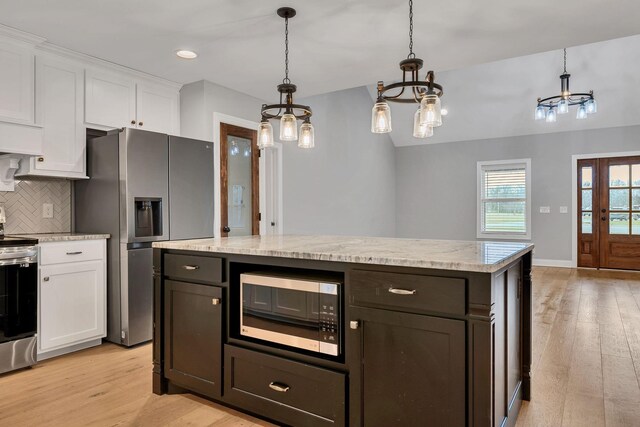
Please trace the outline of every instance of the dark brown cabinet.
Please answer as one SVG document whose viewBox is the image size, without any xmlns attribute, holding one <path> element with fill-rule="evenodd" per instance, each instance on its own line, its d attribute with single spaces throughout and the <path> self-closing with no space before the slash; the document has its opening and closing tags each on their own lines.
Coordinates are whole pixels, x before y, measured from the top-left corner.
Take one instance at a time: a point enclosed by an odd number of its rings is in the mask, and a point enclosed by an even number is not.
<svg viewBox="0 0 640 427">
<path fill-rule="evenodd" d="M 522 300 L 521 264 L 517 264 L 496 277 L 494 292 L 495 296 L 494 309 L 495 314 L 494 329 L 494 401 L 495 414 L 493 423 L 495 427 L 502 426 L 506 418 L 513 419 L 519 408 L 522 398 L 521 394 L 522 374 L 522 353 L 521 322 Z"/>
<path fill-rule="evenodd" d="M 177 385 L 211 397 L 220 397 L 222 389 L 222 288 L 214 286 L 164 280 L 164 326 L 164 374 L 167 379 Z"/>
<path fill-rule="evenodd" d="M 231 404 L 263 415 L 288 425 L 313 427 L 336 426 L 344 426 L 346 409 L 345 394 L 345 374 L 267 354 L 238 347 L 225 345 L 225 400 Z"/>
<path fill-rule="evenodd" d="M 351 307 L 351 320 L 348 333 L 351 343 L 348 359 L 350 367 L 350 425 L 371 427 L 404 426 L 465 426 L 465 321 L 460 321 L 372 308 Z"/>
</svg>

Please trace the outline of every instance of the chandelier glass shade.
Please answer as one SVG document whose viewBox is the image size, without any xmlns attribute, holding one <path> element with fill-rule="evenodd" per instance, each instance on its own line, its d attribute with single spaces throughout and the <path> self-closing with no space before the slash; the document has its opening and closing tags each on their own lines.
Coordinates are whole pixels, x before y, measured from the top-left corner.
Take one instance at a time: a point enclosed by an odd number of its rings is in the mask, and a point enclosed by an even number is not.
<svg viewBox="0 0 640 427">
<path fill-rule="evenodd" d="M 280 128 L 279 137 L 282 142 L 299 141 L 298 146 L 302 148 L 312 148 L 314 144 L 314 135 L 313 126 L 310 121 L 312 114 L 311 107 L 294 103 L 293 96 L 297 89 L 296 85 L 290 82 L 289 75 L 288 20 L 296 15 L 295 9 L 288 7 L 282 7 L 277 10 L 277 15 L 285 19 L 285 76 L 281 84 L 277 86 L 280 97 L 279 102 L 275 104 L 263 104 L 261 111 L 261 121 L 258 130 L 258 148 L 269 148 L 274 147 L 273 129 L 270 120 L 280 120 Z M 304 138 L 304 142 L 298 140 L 298 120 L 304 121 L 299 132 Z"/>
<path fill-rule="evenodd" d="M 557 121 L 557 115 L 568 114 L 571 106 L 578 106 L 576 117 L 578 119 L 585 119 L 591 114 L 597 112 L 597 104 L 592 90 L 588 92 L 578 93 L 572 93 L 570 90 L 570 74 L 567 73 L 566 66 L 567 58 L 566 49 L 564 49 L 564 71 L 559 77 L 561 81 L 561 90 L 559 95 L 552 96 L 544 98 L 538 98 L 534 116 L 535 120 L 544 120 L 547 122 L 552 123 Z"/>
<path fill-rule="evenodd" d="M 428 71 L 424 80 L 420 80 L 419 73 L 423 66 L 423 61 L 415 56 L 413 49 L 413 0 L 409 0 L 409 53 L 406 59 L 401 61 L 399 65 L 402 72 L 402 81 L 386 85 L 380 80 L 377 84 L 377 99 L 372 110 L 372 117 L 371 132 L 376 133 L 386 133 L 391 132 L 391 111 L 388 102 L 407 103 L 419 103 L 419 112 L 414 117 L 414 130 L 413 135 L 417 138 L 425 138 L 433 135 L 433 128 L 442 125 L 442 111 L 440 99 L 443 94 L 443 87 L 435 82 L 435 75 L 433 71 Z"/>
</svg>

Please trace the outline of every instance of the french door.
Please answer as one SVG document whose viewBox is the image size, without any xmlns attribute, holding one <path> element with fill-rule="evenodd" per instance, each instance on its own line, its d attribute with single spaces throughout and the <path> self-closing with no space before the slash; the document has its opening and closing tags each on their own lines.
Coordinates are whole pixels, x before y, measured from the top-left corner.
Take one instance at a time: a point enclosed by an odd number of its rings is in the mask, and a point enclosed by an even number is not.
<svg viewBox="0 0 640 427">
<path fill-rule="evenodd" d="M 597 159 L 586 159 L 578 161 L 578 242 L 578 266 L 585 267 L 625 269 L 640 270 L 640 156 Z"/>
</svg>

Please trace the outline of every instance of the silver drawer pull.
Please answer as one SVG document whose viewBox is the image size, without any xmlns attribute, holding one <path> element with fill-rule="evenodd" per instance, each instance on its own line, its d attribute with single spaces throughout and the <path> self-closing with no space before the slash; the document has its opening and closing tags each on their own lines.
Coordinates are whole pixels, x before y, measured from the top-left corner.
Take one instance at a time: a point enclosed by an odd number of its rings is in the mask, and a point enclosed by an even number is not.
<svg viewBox="0 0 640 427">
<path fill-rule="evenodd" d="M 221 299 L 219 298 L 212 298 L 212 305 L 217 305 L 221 304 Z"/>
<path fill-rule="evenodd" d="M 270 388 L 278 392 L 286 392 L 291 388 L 287 385 L 282 383 L 275 382 L 271 382 L 269 385 Z"/>
<path fill-rule="evenodd" d="M 78 251 L 74 252 L 66 252 L 66 255 L 78 255 L 84 253 L 81 251 Z"/>
<path fill-rule="evenodd" d="M 355 330 L 359 328 L 360 326 L 360 322 L 357 320 L 351 320 L 349 324 L 351 329 Z"/>
<path fill-rule="evenodd" d="M 399 295 L 414 295 L 418 292 L 416 290 L 412 290 L 397 288 L 390 287 L 388 290 L 389 293 L 391 293 Z"/>
<path fill-rule="evenodd" d="M 186 270 L 191 271 L 198 270 L 200 267 L 197 265 L 183 265 L 182 268 Z"/>
</svg>

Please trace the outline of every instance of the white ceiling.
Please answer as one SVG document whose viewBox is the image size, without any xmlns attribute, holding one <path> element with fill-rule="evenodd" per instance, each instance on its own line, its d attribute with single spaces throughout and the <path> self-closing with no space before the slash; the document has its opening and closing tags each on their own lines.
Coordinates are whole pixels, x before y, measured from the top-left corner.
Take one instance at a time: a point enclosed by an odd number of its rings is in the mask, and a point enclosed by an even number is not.
<svg viewBox="0 0 640 427">
<path fill-rule="evenodd" d="M 317 1 L 291 0 L 287 2 L 270 0 L 101 0 L 0 0 L 0 23 L 47 38 L 49 42 L 178 82 L 185 83 L 205 79 L 265 99 L 275 98 L 275 87 L 283 77 L 283 21 L 274 14 L 277 8 L 284 5 L 294 6 L 299 14 L 290 22 L 291 78 L 299 87 L 300 97 L 375 83 L 379 79 L 394 80 L 398 78 L 397 63 L 407 55 L 408 5 L 407 0 L 329 0 Z M 428 68 L 438 71 L 456 69 L 503 59 L 632 35 L 640 32 L 640 0 L 541 0 L 525 1 L 503 0 L 417 0 L 415 4 L 415 53 L 424 59 Z M 194 49 L 200 57 L 193 61 L 178 60 L 173 52 L 179 49 Z M 556 87 L 553 81 L 538 87 L 546 93 Z M 474 81 L 453 81 L 449 84 L 472 85 Z M 546 66 L 538 69 L 546 75 L 550 69 Z"/>
<path fill-rule="evenodd" d="M 559 115 L 556 124 L 533 120 L 537 98 L 560 94 L 560 75 L 563 70 L 563 52 L 559 50 L 509 59 L 436 74 L 437 81 L 445 86 L 441 104 L 447 107 L 450 114 L 443 119 L 443 125 L 436 129 L 433 137 L 426 139 L 417 139 L 412 137 L 413 117 L 418 105 L 391 104 L 393 131 L 389 134 L 396 146 L 417 145 L 468 140 L 473 140 L 577 130 L 636 125 L 640 123 L 640 35 L 574 47 L 567 50 L 568 57 L 567 70 L 571 75 L 570 85 L 573 92 L 587 92 L 592 89 L 598 104 L 598 112 L 583 120 L 576 120 L 576 107 L 572 107 L 569 114 Z M 368 88 L 371 95 L 375 97 L 375 88 L 372 84 Z"/>
</svg>

